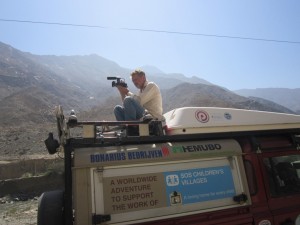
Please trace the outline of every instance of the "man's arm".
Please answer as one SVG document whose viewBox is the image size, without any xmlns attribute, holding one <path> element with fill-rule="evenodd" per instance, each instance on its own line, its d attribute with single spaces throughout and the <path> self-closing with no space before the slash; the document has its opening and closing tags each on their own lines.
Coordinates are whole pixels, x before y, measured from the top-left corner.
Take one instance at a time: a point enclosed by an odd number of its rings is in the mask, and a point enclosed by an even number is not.
<svg viewBox="0 0 300 225">
<path fill-rule="evenodd" d="M 141 92 L 139 96 L 140 98 L 140 104 L 143 105 L 145 104 L 157 96 L 161 94 L 160 93 L 159 89 L 157 85 L 153 83 L 149 83 L 143 91 L 144 92 Z"/>
</svg>

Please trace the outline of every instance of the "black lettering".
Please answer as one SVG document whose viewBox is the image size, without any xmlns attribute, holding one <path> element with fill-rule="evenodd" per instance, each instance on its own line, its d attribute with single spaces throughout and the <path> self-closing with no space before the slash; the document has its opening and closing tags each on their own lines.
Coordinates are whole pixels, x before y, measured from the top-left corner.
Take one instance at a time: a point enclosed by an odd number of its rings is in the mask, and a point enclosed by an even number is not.
<svg viewBox="0 0 300 225">
<path fill-rule="evenodd" d="M 223 147 L 219 144 L 208 144 L 204 145 L 196 145 L 186 146 L 182 146 L 183 151 L 186 152 L 198 152 L 212 150 L 210 151 L 217 150 L 221 150 L 222 148 Z"/>
<path fill-rule="evenodd" d="M 204 151 L 207 151 L 208 149 L 207 145 L 203 145 L 205 146 L 201 145 L 201 149 Z"/>
<path fill-rule="evenodd" d="M 192 146 L 182 146 L 183 151 L 186 152 L 192 152 L 193 150 Z"/>
<path fill-rule="evenodd" d="M 214 145 L 210 144 L 208 146 L 209 150 L 215 150 L 215 149 Z"/>
<path fill-rule="evenodd" d="M 220 144 L 215 144 L 215 148 L 218 150 L 220 150 L 222 148 Z"/>
</svg>

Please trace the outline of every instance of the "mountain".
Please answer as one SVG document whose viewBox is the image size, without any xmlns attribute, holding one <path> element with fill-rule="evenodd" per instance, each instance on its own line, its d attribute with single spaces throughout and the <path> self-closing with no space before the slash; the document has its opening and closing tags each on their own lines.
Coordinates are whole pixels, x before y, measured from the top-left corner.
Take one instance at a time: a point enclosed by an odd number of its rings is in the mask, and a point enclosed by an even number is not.
<svg viewBox="0 0 300 225">
<path fill-rule="evenodd" d="M 130 70 L 121 67 L 116 63 L 94 54 L 85 56 L 42 56 L 27 54 L 27 57 L 42 65 L 49 70 L 54 73 L 72 83 L 77 87 L 86 93 L 91 97 L 99 99 L 101 101 L 103 96 L 106 97 L 109 95 L 108 93 L 112 92 L 111 87 L 111 81 L 106 80 L 108 76 L 117 76 L 124 77 L 125 74 L 129 74 Z"/>
<path fill-rule="evenodd" d="M 158 68 L 154 66 L 149 65 L 145 65 L 138 68 L 144 71 L 144 72 L 148 74 L 148 73 L 153 74 L 164 74 L 164 72 Z"/>
<path fill-rule="evenodd" d="M 125 78 L 131 90 L 136 89 L 130 81 L 130 73 L 133 69 L 122 68 L 117 63 L 94 54 L 83 56 L 41 56 L 23 52 L 3 43 L 0 43 L 0 116 L 8 120 L 0 120 L 0 125 L 16 125 L 22 123 L 38 123 L 42 121 L 49 121 L 53 113 L 54 107 L 59 104 L 64 106 L 64 108 L 69 109 L 76 108 L 78 111 L 87 110 L 96 105 L 103 105 L 107 98 L 118 95 L 117 89 L 111 87 L 111 81 L 106 79 L 109 76 L 117 76 Z M 149 74 L 147 74 L 148 79 L 154 81 L 159 84 L 162 89 L 174 87 L 183 82 L 205 82 L 204 80 L 185 78 L 184 75 L 163 74 L 157 75 L 162 72 L 154 67 L 148 66 Z"/>
<path fill-rule="evenodd" d="M 199 84 L 215 85 L 203 79 L 199 78 L 195 76 L 191 77 L 186 77 L 185 75 L 178 73 L 169 73 L 167 74 L 163 72 L 157 68 L 156 67 L 147 65 L 148 66 L 142 66 L 141 69 L 146 72 L 145 73 L 150 75 L 150 79 L 155 82 L 159 84 L 163 84 L 163 86 L 159 86 L 163 89 L 168 89 L 178 85 L 179 84 L 185 82 L 197 84 L 201 83 Z M 169 86 L 164 86 L 167 85 Z"/>
<path fill-rule="evenodd" d="M 251 96 L 265 99 L 274 102 L 292 110 L 298 114 L 300 114 L 300 88 L 293 89 L 283 88 L 259 88 L 257 89 L 242 89 L 234 91 L 236 93 L 243 96 L 247 97 Z"/>
<path fill-rule="evenodd" d="M 55 105 L 60 104 L 66 105 L 68 107 L 83 107 L 87 105 L 87 101 L 81 101 L 84 99 L 88 99 L 88 95 L 73 83 L 58 75 L 29 57 L 27 57 L 28 54 L 15 49 L 0 42 L 0 106 L 1 118 L 8 118 L 5 120 L 1 120 L 0 125 L 4 123 L 9 123 L 8 120 L 15 121 L 14 123 L 17 124 L 18 119 L 11 120 L 11 118 L 22 117 L 27 114 L 32 116 L 31 118 L 41 117 L 48 118 L 52 113 L 48 108 L 54 108 Z M 30 120 L 23 120 L 30 122 L 35 121 L 35 119 L 26 118 Z M 35 104 L 38 100 L 41 104 Z M 40 121 L 43 119 L 39 119 L 36 121 Z M 44 113 L 40 114 L 42 110 Z"/>
<path fill-rule="evenodd" d="M 235 94 L 235 93 L 221 87 L 214 85 L 196 84 L 184 83 L 182 84 L 163 92 L 163 98 L 165 102 L 165 106 L 164 108 L 166 112 L 174 108 L 181 107 L 194 106 L 201 107 L 214 107 L 235 108 L 255 110 L 266 111 L 280 112 L 289 113 L 294 113 L 293 111 L 278 104 L 268 101 L 262 99 L 254 98 L 248 98 Z M 189 94 L 182 94 L 187 93 Z"/>
<path fill-rule="evenodd" d="M 116 63 L 95 54 L 83 56 L 41 56 L 28 54 L 28 57 L 44 66 L 56 74 L 63 77 L 74 84 L 87 92 L 92 96 L 97 98 L 108 97 L 110 93 L 114 93 L 111 89 L 111 83 L 106 78 L 110 76 L 124 78 L 131 89 L 135 88 L 130 80 L 130 74 L 133 69 L 123 68 Z M 211 84 L 203 79 L 195 77 L 189 78 L 181 74 L 170 73 L 172 74 L 166 74 L 154 66 L 141 66 L 136 69 L 144 69 L 148 79 L 159 84 L 161 89 L 168 89 L 174 87 L 183 82 Z"/>
<path fill-rule="evenodd" d="M 0 42 L 0 151 L 1 157 L 14 155 L 19 156 L 25 154 L 39 154 L 45 151 L 44 140 L 50 131 L 55 132 L 55 118 L 53 114 L 55 105 L 62 105 L 65 113 L 69 113 L 74 108 L 80 120 L 114 120 L 113 107 L 118 104 L 122 104 L 117 89 L 111 87 L 111 80 L 107 80 L 107 76 L 119 76 L 125 78 L 130 88 L 133 92 L 137 89 L 133 87 L 129 74 L 133 69 L 124 68 L 112 61 L 97 55 L 75 56 L 42 56 L 25 53 Z M 191 106 L 203 106 L 228 107 L 290 113 L 294 112 L 269 100 L 256 97 L 247 98 L 242 96 L 197 77 L 186 77 L 182 74 L 176 73 L 165 74 L 160 70 L 152 66 L 141 67 L 146 71 L 148 79 L 157 83 L 161 88 L 164 112 L 178 107 Z"/>
<path fill-rule="evenodd" d="M 116 89 L 111 87 L 111 80 L 107 80 L 107 76 L 117 76 L 124 77 L 128 83 L 131 90 L 137 90 L 133 86 L 129 75 L 132 69 L 123 68 L 114 62 L 97 55 L 75 56 L 40 56 L 22 52 L 0 42 L 0 116 L 7 119 L 0 121 L 0 125 L 5 126 L 25 124 L 39 124 L 53 120 L 53 110 L 56 105 L 62 105 L 67 111 L 73 109 L 88 117 L 113 119 L 111 112 L 115 104 L 120 104 L 120 98 Z M 176 107 L 191 106 L 214 106 L 253 109 L 261 110 L 292 113 L 292 111 L 272 102 L 261 99 L 248 98 L 240 96 L 224 88 L 212 84 L 202 79 L 195 77 L 186 77 L 182 74 L 174 73 L 166 74 L 157 68 L 150 66 L 140 67 L 146 71 L 148 79 L 157 83 L 160 87 L 162 91 L 165 112 Z"/>
<path fill-rule="evenodd" d="M 214 85 L 183 83 L 173 88 L 162 90 L 163 106 L 164 113 L 176 108 L 185 107 L 215 107 L 234 108 L 265 111 L 269 111 L 294 114 L 295 113 L 291 110 L 273 102 L 264 99 L 256 98 L 249 98 L 238 95 L 226 89 Z M 114 106 L 121 103 L 120 97 L 110 97 L 103 105 L 95 106 L 91 110 L 80 113 L 78 117 L 81 120 L 114 120 L 115 118 L 111 113 Z"/>
</svg>

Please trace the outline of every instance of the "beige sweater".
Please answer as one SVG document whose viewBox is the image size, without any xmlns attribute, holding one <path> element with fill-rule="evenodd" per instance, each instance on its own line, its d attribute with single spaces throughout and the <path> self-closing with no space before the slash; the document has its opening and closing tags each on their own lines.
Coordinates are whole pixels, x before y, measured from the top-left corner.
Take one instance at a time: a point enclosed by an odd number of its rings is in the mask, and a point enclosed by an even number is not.
<svg viewBox="0 0 300 225">
<path fill-rule="evenodd" d="M 154 82 L 150 82 L 146 81 L 144 87 L 138 94 L 134 94 L 130 92 L 129 91 L 128 95 L 131 96 L 139 102 L 147 111 L 149 113 L 156 119 L 161 120 L 163 119 L 162 112 L 163 112 L 162 105 L 162 99 L 160 91 L 158 87 Z"/>
</svg>

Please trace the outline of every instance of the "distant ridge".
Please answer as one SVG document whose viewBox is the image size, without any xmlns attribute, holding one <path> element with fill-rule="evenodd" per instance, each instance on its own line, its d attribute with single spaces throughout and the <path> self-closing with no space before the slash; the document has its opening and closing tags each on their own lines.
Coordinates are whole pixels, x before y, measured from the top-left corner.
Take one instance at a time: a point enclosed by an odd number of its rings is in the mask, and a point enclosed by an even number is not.
<svg viewBox="0 0 300 225">
<path fill-rule="evenodd" d="M 4 121 L 0 121 L 0 125 L 8 126 L 23 123 L 41 123 L 51 121 L 52 115 L 52 111 L 56 105 L 61 104 L 67 110 L 74 109 L 82 115 L 99 119 L 112 119 L 112 110 L 115 104 L 121 104 L 117 89 L 111 87 L 111 81 L 107 81 L 107 76 L 117 76 L 124 77 L 128 83 L 130 88 L 133 92 L 137 91 L 130 80 L 129 75 L 133 69 L 124 68 L 112 61 L 94 54 L 83 56 L 40 56 L 22 52 L 8 45 L 0 43 L 0 79 L 1 83 L 0 88 L 0 114 L 1 118 L 8 118 Z M 215 85 L 198 77 L 187 77 L 182 74 L 176 73 L 166 74 L 156 67 L 147 65 L 140 67 L 146 71 L 148 79 L 155 82 L 160 86 L 163 96 L 164 112 L 172 109 L 176 107 L 191 106 L 208 106 L 241 108 L 280 112 L 287 112 L 292 113 L 292 111 L 275 103 L 261 99 L 248 98 L 240 96 L 224 88 Z"/>
<path fill-rule="evenodd" d="M 44 141 L 50 131 L 55 133 L 56 123 L 53 113 L 55 105 L 62 105 L 67 116 L 73 108 L 77 114 L 79 120 L 114 120 L 113 107 L 117 104 L 122 104 L 120 97 L 116 88 L 111 88 L 111 81 L 106 80 L 107 76 L 119 76 L 125 78 L 133 92 L 137 91 L 130 80 L 130 72 L 134 69 L 124 68 L 112 61 L 94 54 L 83 56 L 40 56 L 22 52 L 10 46 L 0 42 L 0 142 L 1 140 L 0 151 L 1 156 L 21 155 L 37 153 L 41 154 L 45 153 Z M 187 77 L 182 74 L 176 73 L 165 74 L 161 70 L 151 66 L 145 66 L 148 79 L 157 83 L 161 88 L 164 112 L 179 107 L 189 106 L 224 107 L 291 113 L 291 108 L 298 109 L 300 104 L 295 100 L 289 109 L 272 101 L 256 97 L 247 98 L 197 77 Z M 300 99 L 298 92 L 293 98 L 290 94 L 291 99 Z M 283 104 L 289 100 L 281 99 Z M 282 90 L 278 89 L 277 97 Z"/>
<path fill-rule="evenodd" d="M 283 88 L 259 88 L 255 89 L 242 89 L 234 91 L 234 92 L 238 94 L 246 97 L 250 97 L 251 96 L 265 99 L 274 102 L 292 110 L 298 114 L 300 114 L 300 88 L 293 89 Z"/>
</svg>

